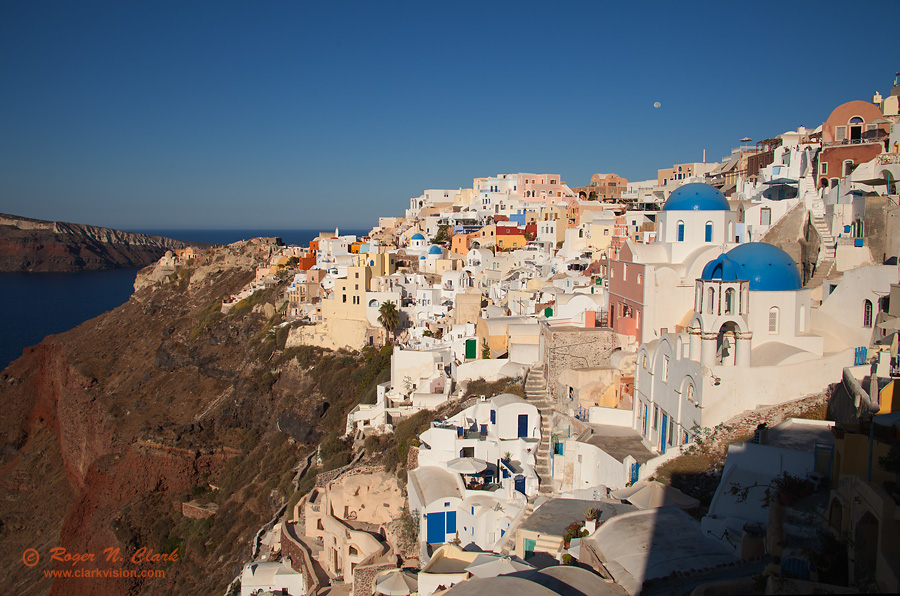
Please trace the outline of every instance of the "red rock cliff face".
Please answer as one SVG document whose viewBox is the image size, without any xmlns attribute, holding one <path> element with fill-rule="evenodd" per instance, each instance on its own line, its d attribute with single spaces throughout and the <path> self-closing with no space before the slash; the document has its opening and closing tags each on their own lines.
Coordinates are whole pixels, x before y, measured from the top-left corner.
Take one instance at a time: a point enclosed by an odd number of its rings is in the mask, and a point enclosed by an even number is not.
<svg viewBox="0 0 900 596">
<path fill-rule="evenodd" d="M 268 320 L 258 313 L 213 317 L 219 297 L 236 292 L 253 278 L 257 255 L 268 256 L 268 247 L 248 245 L 241 249 L 242 267 L 227 266 L 225 250 L 207 258 L 208 268 L 191 284 L 189 275 L 156 283 L 136 293 L 128 303 L 66 333 L 45 339 L 0 373 L 0 594 L 100 595 L 190 593 L 218 595 L 239 571 L 250 536 L 281 504 L 271 499 L 274 487 L 289 478 L 295 450 L 274 426 L 274 420 L 290 411 L 307 429 L 318 408 L 297 402 L 296 387 L 279 393 L 262 380 L 267 360 L 258 356 L 268 336 L 261 331 Z M 247 461 L 246 472 L 232 473 L 216 520 L 199 520 L 198 526 L 180 525 L 180 502 L 218 482 L 227 463 L 235 456 Z M 43 572 L 79 569 L 166 571 L 166 578 L 110 578 L 52 579 Z M 181 546 L 183 559 L 171 564 L 130 561 L 141 547 L 158 552 L 167 544 Z M 95 556 L 93 564 L 76 566 L 49 558 L 53 548 Z M 22 562 L 25 549 L 36 549 L 41 560 L 31 568 Z M 270 446 L 279 447 L 282 460 L 273 459 Z M 269 471 L 256 478 L 263 463 Z"/>
<path fill-rule="evenodd" d="M 168 251 L 184 248 L 189 244 L 181 241 L 93 226 L 60 222 L 51 222 L 0 214 L 0 271 L 66 271 L 101 270 L 122 267 L 143 267 L 156 261 Z"/>
<path fill-rule="evenodd" d="M 31 547 L 46 555 L 55 547 L 61 547 L 70 553 L 92 553 L 98 557 L 114 548 L 123 554 L 120 561 L 98 561 L 97 569 L 158 569 L 160 565 L 135 565 L 127 558 L 143 545 L 124 542 L 110 521 L 115 519 L 118 511 L 136 497 L 150 493 L 166 494 L 187 489 L 217 475 L 234 450 L 191 450 L 171 448 L 147 442 L 124 439 L 116 434 L 114 422 L 101 403 L 98 383 L 82 375 L 68 363 L 63 345 L 49 341 L 34 348 L 15 364 L 15 373 L 28 369 L 27 383 L 5 387 L 5 393 L 14 388 L 21 414 L 4 416 L 4 422 L 13 424 L 12 436 L 26 432 L 27 438 L 12 458 L 6 458 L 0 473 L 5 500 L 15 499 L 17 506 L 3 510 L 3 541 L 17 556 L 3 561 L 0 575 L 7 577 L 1 583 L 21 594 L 56 594 L 63 595 L 124 594 L 139 591 L 140 580 L 116 578 L 86 578 L 77 582 L 60 580 L 52 584 L 42 578 L 35 582 L 36 571 L 69 569 L 73 566 L 49 560 L 47 556 L 32 570 L 22 564 L 21 553 Z M 8 442 L 6 453 L 13 452 Z"/>
</svg>

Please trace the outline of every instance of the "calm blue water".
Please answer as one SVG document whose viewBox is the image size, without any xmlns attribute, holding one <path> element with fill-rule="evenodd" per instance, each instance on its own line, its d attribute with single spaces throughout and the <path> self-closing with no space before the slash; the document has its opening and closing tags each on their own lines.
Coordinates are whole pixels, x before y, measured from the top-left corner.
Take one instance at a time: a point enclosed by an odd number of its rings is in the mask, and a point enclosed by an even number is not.
<svg viewBox="0 0 900 596">
<path fill-rule="evenodd" d="M 127 301 L 132 292 L 137 269 L 118 269 L 114 270 L 67 273 L 0 273 L 0 354 L 0 369 L 4 368 L 13 360 L 19 357 L 25 347 L 39 343 L 46 335 L 64 332 Z"/>
<path fill-rule="evenodd" d="M 119 269 L 104 271 L 68 273 L 0 273 L 0 371 L 19 356 L 24 348 L 39 343 L 45 336 L 66 331 L 126 302 L 131 294 L 137 269 Z M 286 244 L 306 245 L 322 231 L 328 230 L 169 230 L 131 230 L 137 232 L 159 235 L 186 241 L 225 244 L 249 238 L 279 236 Z M 340 234 L 365 234 L 368 230 L 341 229 Z"/>
</svg>

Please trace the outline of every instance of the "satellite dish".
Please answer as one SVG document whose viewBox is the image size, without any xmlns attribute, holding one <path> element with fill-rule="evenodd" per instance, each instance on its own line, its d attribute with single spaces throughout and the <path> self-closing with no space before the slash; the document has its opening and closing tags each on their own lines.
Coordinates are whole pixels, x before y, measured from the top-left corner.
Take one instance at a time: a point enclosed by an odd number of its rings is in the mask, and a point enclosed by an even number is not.
<svg viewBox="0 0 900 596">
<path fill-rule="evenodd" d="M 661 107 L 661 103 L 658 101 L 657 101 L 653 103 L 653 107 L 657 109 Z"/>
</svg>

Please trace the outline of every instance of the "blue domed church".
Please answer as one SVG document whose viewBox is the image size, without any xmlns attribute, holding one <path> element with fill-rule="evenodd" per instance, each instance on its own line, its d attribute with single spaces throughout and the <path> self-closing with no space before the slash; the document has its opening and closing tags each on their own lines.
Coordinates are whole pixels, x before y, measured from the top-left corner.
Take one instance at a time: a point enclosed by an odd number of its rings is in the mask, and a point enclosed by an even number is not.
<svg viewBox="0 0 900 596">
<path fill-rule="evenodd" d="M 817 391 L 825 375 L 818 371 L 828 363 L 823 353 L 824 337 L 810 331 L 811 290 L 802 287 L 798 264 L 784 251 L 772 245 L 761 243 L 747 243 L 738 245 L 708 261 L 695 281 L 693 313 L 684 333 L 660 333 L 659 339 L 642 344 L 638 351 L 635 378 L 635 429 L 660 452 L 691 441 L 696 428 L 712 427 L 744 411 L 765 404 L 779 403 Z"/>
<path fill-rule="evenodd" d="M 735 231 L 737 215 L 731 208 L 723 193 L 709 184 L 701 183 L 690 183 L 682 186 L 671 193 L 658 216 L 657 227 L 657 240 L 663 242 L 702 242 L 722 244 L 736 242 Z"/>
<path fill-rule="evenodd" d="M 695 288 L 694 316 L 689 331 L 691 335 L 691 358 L 707 365 L 751 365 L 751 351 L 769 343 L 788 346 L 818 355 L 822 355 L 822 337 L 809 335 L 809 310 L 811 306 L 810 290 L 802 288 L 799 266 L 787 253 L 775 246 L 764 243 L 748 243 L 739 245 L 706 264 Z"/>
</svg>

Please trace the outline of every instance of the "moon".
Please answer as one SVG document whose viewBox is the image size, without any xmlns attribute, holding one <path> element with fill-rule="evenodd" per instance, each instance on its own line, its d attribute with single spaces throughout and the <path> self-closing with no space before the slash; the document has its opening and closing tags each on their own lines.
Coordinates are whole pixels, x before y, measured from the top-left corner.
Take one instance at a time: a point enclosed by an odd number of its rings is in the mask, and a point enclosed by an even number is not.
<svg viewBox="0 0 900 596">
<path fill-rule="evenodd" d="M 653 103 L 653 107 L 656 109 L 660 108 L 661 107 L 661 103 L 658 101 L 657 101 Z"/>
</svg>

